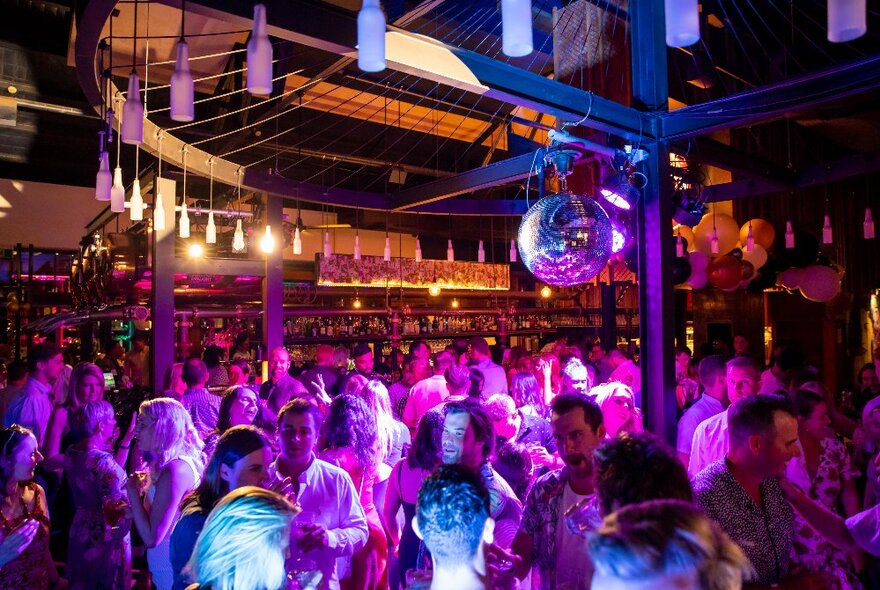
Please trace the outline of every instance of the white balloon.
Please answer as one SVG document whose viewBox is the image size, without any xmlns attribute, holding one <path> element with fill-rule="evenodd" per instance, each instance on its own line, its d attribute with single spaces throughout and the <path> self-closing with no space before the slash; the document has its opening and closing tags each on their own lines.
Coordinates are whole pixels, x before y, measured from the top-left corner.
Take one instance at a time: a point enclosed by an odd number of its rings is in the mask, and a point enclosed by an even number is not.
<svg viewBox="0 0 880 590">
<path fill-rule="evenodd" d="M 756 270 L 759 269 L 766 264 L 768 257 L 766 249 L 762 246 L 755 243 L 751 251 L 744 249 L 742 251 L 743 260 L 750 262 L 754 266 Z"/>
</svg>

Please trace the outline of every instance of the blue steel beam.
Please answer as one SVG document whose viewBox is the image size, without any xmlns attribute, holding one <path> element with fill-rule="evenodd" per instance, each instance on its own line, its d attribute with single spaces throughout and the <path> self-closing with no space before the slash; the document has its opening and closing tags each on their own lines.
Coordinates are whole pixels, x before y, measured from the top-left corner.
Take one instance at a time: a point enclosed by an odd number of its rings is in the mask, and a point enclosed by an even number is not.
<svg viewBox="0 0 880 590">
<path fill-rule="evenodd" d="M 880 54 L 847 64 L 747 91 L 716 100 L 686 107 L 661 115 L 659 133 L 665 141 L 702 135 L 721 129 L 744 126 L 766 121 L 782 116 L 791 111 L 804 111 L 867 92 L 880 89 Z"/>
<path fill-rule="evenodd" d="M 669 148 L 667 143 L 660 141 L 647 145 L 648 156 L 640 166 L 648 181 L 638 206 L 638 258 L 640 313 L 640 362 L 643 406 L 647 429 L 671 443 L 675 442 L 677 417 L 674 362 L 674 290 L 669 265 L 674 257 L 674 243 L 669 228 L 672 224 L 672 187 L 670 178 Z M 629 4 L 632 32 L 633 103 L 657 115 L 667 110 L 668 104 L 667 71 L 663 0 L 644 0 Z"/>
</svg>

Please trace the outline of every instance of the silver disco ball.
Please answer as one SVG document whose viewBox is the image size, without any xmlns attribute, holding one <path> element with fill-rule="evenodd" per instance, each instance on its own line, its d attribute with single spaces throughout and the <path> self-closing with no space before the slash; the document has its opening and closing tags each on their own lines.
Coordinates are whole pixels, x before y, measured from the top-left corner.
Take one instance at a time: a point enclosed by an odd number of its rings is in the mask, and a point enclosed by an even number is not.
<svg viewBox="0 0 880 590">
<path fill-rule="evenodd" d="M 603 208 L 592 198 L 570 192 L 562 192 L 545 197 L 529 209 L 523 217 L 518 234 L 518 247 L 525 266 L 539 279 L 552 285 L 567 286 L 585 283 L 597 275 L 607 263 L 612 250 L 613 233 L 610 220 Z"/>
</svg>

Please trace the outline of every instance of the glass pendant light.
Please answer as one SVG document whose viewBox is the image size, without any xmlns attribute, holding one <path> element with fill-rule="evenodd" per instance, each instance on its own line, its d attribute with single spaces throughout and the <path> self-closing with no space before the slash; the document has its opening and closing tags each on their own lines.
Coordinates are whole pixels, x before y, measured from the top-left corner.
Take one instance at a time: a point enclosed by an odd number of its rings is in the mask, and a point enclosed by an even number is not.
<svg viewBox="0 0 880 590">
<path fill-rule="evenodd" d="M 96 185 L 95 198 L 99 201 L 111 201 L 111 190 L 113 182 L 113 177 L 109 165 L 109 154 L 105 148 L 105 131 L 99 131 L 100 138 L 99 167 L 96 177 Z"/>
<path fill-rule="evenodd" d="M 418 237 L 416 237 L 415 242 L 415 247 L 414 258 L 416 262 L 421 262 L 423 258 L 422 257 L 422 251 L 420 241 Z"/>
<path fill-rule="evenodd" d="M 158 148 L 158 157 L 157 172 L 155 184 L 155 196 L 153 206 L 153 231 L 164 231 L 166 228 L 166 220 L 164 208 L 164 202 L 161 190 L 162 145 L 163 133 L 159 131 L 157 140 Z"/>
<path fill-rule="evenodd" d="M 453 244 L 451 239 L 448 240 L 447 249 L 447 261 L 449 262 L 453 262 L 455 258 L 454 253 Z"/>
<path fill-rule="evenodd" d="M 833 232 L 830 220 L 830 215 L 826 214 L 824 216 L 822 232 L 822 243 L 825 245 L 829 245 L 833 243 Z"/>
<path fill-rule="evenodd" d="M 391 261 L 391 248 L 390 237 L 386 232 L 385 242 L 383 252 L 383 259 L 386 263 Z"/>
<path fill-rule="evenodd" d="M 363 72 L 380 72 L 386 68 L 385 53 L 385 41 L 386 23 L 385 16 L 381 8 L 379 0 L 363 0 L 361 9 L 358 14 L 357 20 L 358 66 Z"/>
<path fill-rule="evenodd" d="M 699 7 L 699 0 L 665 0 L 666 44 L 671 47 L 685 47 L 695 44 L 700 38 Z"/>
<path fill-rule="evenodd" d="M 142 196 L 139 178 L 136 177 L 133 181 L 132 194 L 129 205 L 130 220 L 134 222 L 143 220 L 144 201 Z"/>
<path fill-rule="evenodd" d="M 791 221 L 786 221 L 786 230 L 784 235 L 785 239 L 785 245 L 786 249 L 793 249 L 795 246 L 795 236 L 793 230 Z"/>
<path fill-rule="evenodd" d="M 870 207 L 866 207 L 865 211 L 865 215 L 863 225 L 863 237 L 866 239 L 873 239 L 875 236 L 875 229 L 874 222 L 872 218 L 872 212 Z"/>
<path fill-rule="evenodd" d="M 262 4 L 255 4 L 254 9 L 254 23 L 250 39 L 247 44 L 247 91 L 253 95 L 269 95 L 272 91 L 272 66 L 273 50 L 267 34 L 266 6 Z"/>
<path fill-rule="evenodd" d="M 266 224 L 265 231 L 260 241 L 260 245 L 261 249 L 264 253 L 271 254 L 274 250 L 275 242 L 274 238 L 271 233 L 271 228 L 269 224 Z"/>
<path fill-rule="evenodd" d="M 532 10 L 532 0 L 501 0 L 502 22 L 502 50 L 505 55 L 512 57 L 521 57 L 530 54 L 533 49 Z"/>
<path fill-rule="evenodd" d="M 194 83 L 189 64 L 189 49 L 185 39 L 185 25 L 186 1 L 183 0 L 181 6 L 181 34 L 176 46 L 176 58 L 174 71 L 171 78 L 170 87 L 170 119 L 179 122 L 190 122 L 194 120 Z"/>
<path fill-rule="evenodd" d="M 122 171 L 119 165 L 114 169 L 113 184 L 111 190 L 110 208 L 112 212 L 119 213 L 123 213 L 125 210 L 125 192 L 122 180 Z"/>
<path fill-rule="evenodd" d="M 205 238 L 206 244 L 216 244 L 217 239 L 213 208 L 213 186 L 214 182 L 213 175 L 214 160 L 212 156 L 209 162 L 210 177 L 209 180 L 209 212 Z"/>
<path fill-rule="evenodd" d="M 134 145 L 140 145 L 143 141 L 144 115 L 144 106 L 141 98 L 139 78 L 136 69 L 137 16 L 138 8 L 138 1 L 134 1 L 134 23 L 132 69 L 129 75 L 127 93 L 123 108 L 120 137 L 122 142 Z"/>
<path fill-rule="evenodd" d="M 297 226 L 294 231 L 293 246 L 293 255 L 302 255 L 302 243 L 301 232 L 299 226 Z"/>
<path fill-rule="evenodd" d="M 183 154 L 183 170 L 182 193 L 181 211 L 179 221 L 179 236 L 184 239 L 190 237 L 190 222 L 188 214 L 186 191 L 187 169 L 187 155 L 188 151 L 185 145 L 182 150 Z"/>
<path fill-rule="evenodd" d="M 330 235 L 329 230 L 325 230 L 323 245 L 323 254 L 324 258 L 328 258 L 332 257 L 332 249 Z"/>
<path fill-rule="evenodd" d="M 233 236 L 232 248 L 234 252 L 240 253 L 244 251 L 246 247 L 242 225 L 242 221 L 240 218 L 236 220 L 236 225 Z"/>
<path fill-rule="evenodd" d="M 478 262 L 483 263 L 485 263 L 485 255 L 486 255 L 484 247 L 484 242 L 481 238 L 481 240 L 479 240 L 478 251 Z"/>
<path fill-rule="evenodd" d="M 510 241 L 509 254 L 509 259 L 511 263 L 517 262 L 517 250 L 515 240 L 511 239 Z"/>
</svg>

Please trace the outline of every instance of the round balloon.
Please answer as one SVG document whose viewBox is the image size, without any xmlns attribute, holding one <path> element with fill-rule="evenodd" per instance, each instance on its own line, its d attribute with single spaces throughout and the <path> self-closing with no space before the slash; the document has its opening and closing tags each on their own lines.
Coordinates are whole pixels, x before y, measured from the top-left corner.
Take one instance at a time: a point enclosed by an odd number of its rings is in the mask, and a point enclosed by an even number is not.
<svg viewBox="0 0 880 590">
<path fill-rule="evenodd" d="M 706 273 L 707 272 L 703 271 L 698 273 L 694 271 L 685 283 L 690 286 L 694 289 L 699 289 L 704 287 L 707 283 L 708 278 Z"/>
<path fill-rule="evenodd" d="M 719 289 L 730 289 L 738 286 L 742 279 L 743 269 L 741 262 L 734 257 L 725 255 L 714 259 L 709 265 L 707 270 L 708 280 L 710 284 Z"/>
<path fill-rule="evenodd" d="M 784 288 L 789 289 L 795 289 L 800 286 L 801 278 L 804 269 L 796 268 L 790 268 L 780 273 L 778 279 L 778 284 Z"/>
<path fill-rule="evenodd" d="M 686 258 L 675 257 L 673 261 L 672 272 L 673 280 L 673 284 L 677 285 L 685 282 L 690 277 L 692 270 L 690 263 Z"/>
<path fill-rule="evenodd" d="M 585 283 L 597 275 L 608 262 L 612 249 L 612 227 L 607 213 L 594 199 L 568 191 L 547 196 L 536 203 L 524 214 L 518 233 L 518 244 L 524 265 L 538 278 L 551 285 L 568 286 Z"/>
<path fill-rule="evenodd" d="M 705 273 L 707 269 L 710 260 L 708 256 L 700 251 L 694 251 L 689 254 L 689 260 L 693 273 Z"/>
<path fill-rule="evenodd" d="M 841 287 L 841 282 L 840 275 L 832 268 L 825 266 L 814 265 L 803 269 L 799 287 L 802 295 L 809 300 L 819 302 L 825 302 L 829 301 L 839 294 Z"/>
<path fill-rule="evenodd" d="M 678 225 L 673 228 L 673 232 L 676 237 L 680 233 L 682 238 L 686 241 L 688 250 L 692 250 L 696 248 L 694 231 L 690 227 L 683 225 Z"/>
<path fill-rule="evenodd" d="M 756 243 L 750 252 L 746 248 L 742 252 L 743 260 L 749 262 L 757 269 L 759 269 L 765 265 L 768 259 L 768 255 L 766 249 L 762 246 Z"/>
<path fill-rule="evenodd" d="M 696 248 L 708 255 L 713 256 L 723 255 L 735 248 L 739 238 L 739 226 L 733 218 L 725 214 L 717 214 L 707 213 L 694 229 Z M 718 241 L 718 254 L 713 254 L 711 250 L 711 241 L 714 231 L 717 231 Z"/>
<path fill-rule="evenodd" d="M 741 244 L 747 244 L 748 232 L 750 224 L 751 224 L 754 243 L 761 246 L 765 249 L 769 250 L 773 245 L 775 238 L 775 229 L 768 221 L 758 218 L 750 220 L 743 225 L 739 233 Z"/>
</svg>

